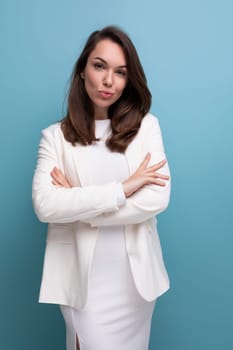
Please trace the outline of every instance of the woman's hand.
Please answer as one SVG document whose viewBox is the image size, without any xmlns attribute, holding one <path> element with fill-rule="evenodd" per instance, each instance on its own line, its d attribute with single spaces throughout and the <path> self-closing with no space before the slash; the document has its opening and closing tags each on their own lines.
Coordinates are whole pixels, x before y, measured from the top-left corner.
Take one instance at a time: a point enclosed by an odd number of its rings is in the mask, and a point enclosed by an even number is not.
<svg viewBox="0 0 233 350">
<path fill-rule="evenodd" d="M 134 193 L 144 186 L 150 184 L 154 184 L 160 186 L 165 186 L 166 182 L 161 180 L 169 180 L 169 176 L 158 173 L 157 171 L 165 165 L 166 160 L 162 160 L 162 161 L 152 166 L 148 167 L 149 162 L 151 157 L 150 153 L 148 153 L 143 161 L 136 171 L 127 180 L 123 182 L 123 189 L 125 193 L 126 197 L 130 197 Z M 54 167 L 50 174 L 52 178 L 52 184 L 58 187 L 71 188 L 73 187 L 66 177 L 64 175 L 58 168 Z"/>
<path fill-rule="evenodd" d="M 169 176 L 158 173 L 157 170 L 158 170 L 164 166 L 167 160 L 163 160 L 156 164 L 152 166 L 148 167 L 149 162 L 151 157 L 151 153 L 148 153 L 143 161 L 136 171 L 125 181 L 123 183 L 123 188 L 126 197 L 130 197 L 133 193 L 137 192 L 139 189 L 146 185 L 152 184 L 160 186 L 165 186 L 166 182 L 161 180 L 169 180 Z"/>
<path fill-rule="evenodd" d="M 73 187 L 70 183 L 66 178 L 64 175 L 58 168 L 54 167 L 50 174 L 52 178 L 52 184 L 58 187 L 72 188 Z"/>
</svg>

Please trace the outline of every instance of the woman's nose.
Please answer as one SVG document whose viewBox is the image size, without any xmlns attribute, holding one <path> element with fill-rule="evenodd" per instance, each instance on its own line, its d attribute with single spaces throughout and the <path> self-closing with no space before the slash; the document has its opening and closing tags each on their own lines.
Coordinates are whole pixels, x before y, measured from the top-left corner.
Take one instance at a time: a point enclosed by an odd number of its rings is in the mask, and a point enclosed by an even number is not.
<svg viewBox="0 0 233 350">
<path fill-rule="evenodd" d="M 104 78 L 103 82 L 105 86 L 110 87 L 112 86 L 113 82 L 113 77 L 112 72 L 108 71 L 107 71 Z"/>
</svg>

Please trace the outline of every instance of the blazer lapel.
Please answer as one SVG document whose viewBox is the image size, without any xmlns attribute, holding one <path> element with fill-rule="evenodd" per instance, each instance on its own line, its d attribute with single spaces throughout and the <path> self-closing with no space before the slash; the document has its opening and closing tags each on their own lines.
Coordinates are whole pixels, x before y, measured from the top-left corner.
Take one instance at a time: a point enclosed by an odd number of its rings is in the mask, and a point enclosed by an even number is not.
<svg viewBox="0 0 233 350">
<path fill-rule="evenodd" d="M 88 146 L 84 146 L 79 144 L 75 146 L 68 142 L 65 142 L 64 147 L 64 153 L 62 157 L 63 158 L 64 170 L 67 177 L 74 186 L 87 186 L 93 184 L 92 173 L 88 170 L 89 166 L 87 161 L 88 157 L 87 154 L 88 150 Z"/>
<path fill-rule="evenodd" d="M 81 186 L 85 186 L 92 185 L 93 183 L 93 178 L 92 174 L 89 170 L 88 155 L 89 150 L 89 146 L 84 146 L 79 144 L 76 146 L 72 146 L 72 157 L 75 171 L 76 175 L 78 178 L 81 185 Z"/>
</svg>

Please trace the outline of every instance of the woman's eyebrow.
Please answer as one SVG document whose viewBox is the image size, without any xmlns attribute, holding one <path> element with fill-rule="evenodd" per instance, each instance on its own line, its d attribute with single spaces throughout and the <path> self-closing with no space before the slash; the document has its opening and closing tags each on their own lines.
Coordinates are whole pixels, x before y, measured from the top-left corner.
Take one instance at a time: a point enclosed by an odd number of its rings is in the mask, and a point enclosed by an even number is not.
<svg viewBox="0 0 233 350">
<path fill-rule="evenodd" d="M 101 61 L 105 64 L 107 65 L 109 63 L 102 58 L 100 57 L 94 57 L 94 59 L 97 59 Z M 127 68 L 127 65 L 119 65 L 121 66 L 117 66 L 117 68 Z"/>
</svg>

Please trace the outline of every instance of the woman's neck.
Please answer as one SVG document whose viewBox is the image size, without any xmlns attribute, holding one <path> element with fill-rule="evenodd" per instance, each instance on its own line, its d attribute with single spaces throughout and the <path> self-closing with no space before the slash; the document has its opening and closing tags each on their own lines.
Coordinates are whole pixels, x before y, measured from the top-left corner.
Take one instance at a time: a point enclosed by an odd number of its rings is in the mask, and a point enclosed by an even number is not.
<svg viewBox="0 0 233 350">
<path fill-rule="evenodd" d="M 95 111 L 94 116 L 96 120 L 101 120 L 108 119 L 108 109 L 104 108 L 99 108 L 96 106 L 95 105 L 94 111 L 94 113 Z"/>
<path fill-rule="evenodd" d="M 108 116 L 95 116 L 95 120 L 104 120 L 108 119 Z"/>
</svg>

